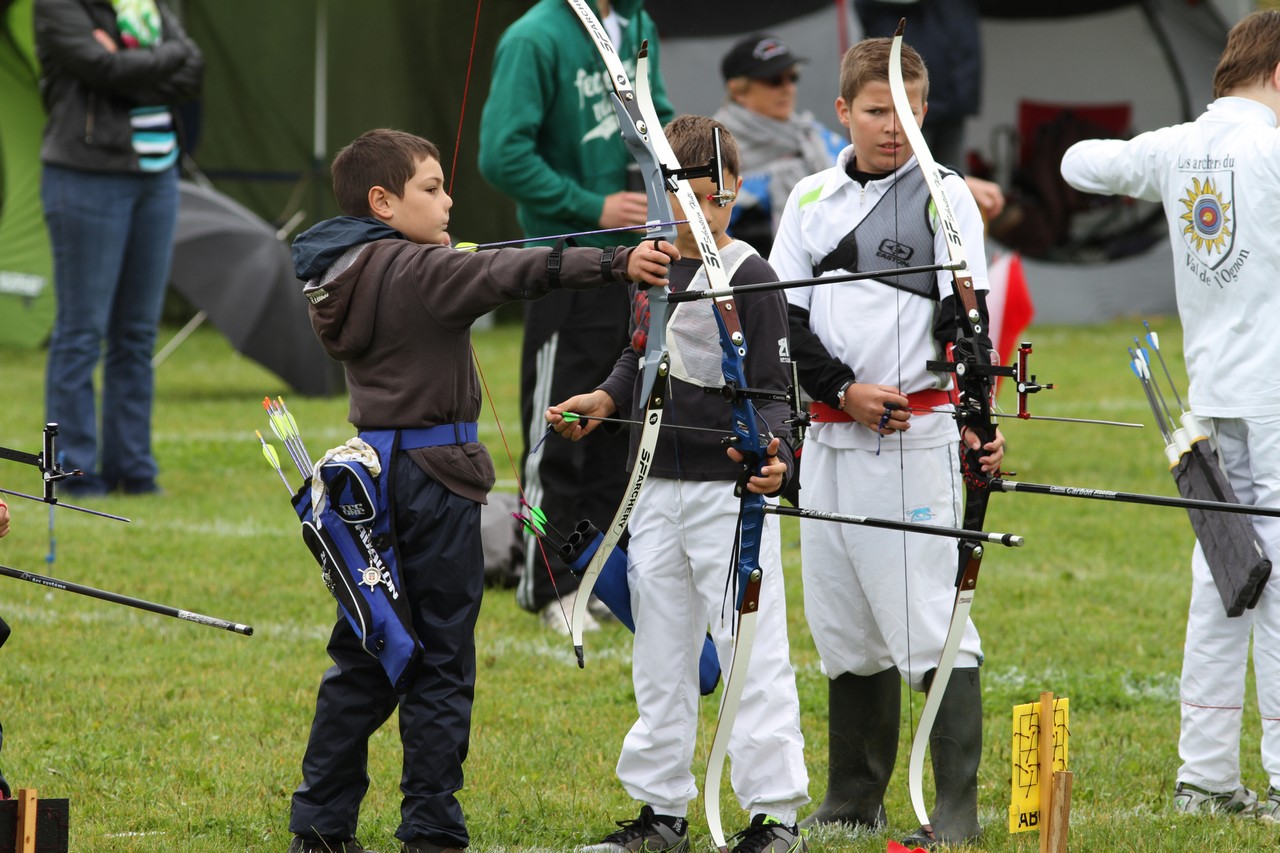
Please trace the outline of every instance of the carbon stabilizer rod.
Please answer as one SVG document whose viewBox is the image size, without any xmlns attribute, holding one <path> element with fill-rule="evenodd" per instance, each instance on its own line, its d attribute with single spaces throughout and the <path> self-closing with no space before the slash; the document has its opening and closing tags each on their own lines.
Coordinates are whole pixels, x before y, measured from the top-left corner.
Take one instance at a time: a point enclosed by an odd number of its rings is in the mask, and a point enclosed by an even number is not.
<svg viewBox="0 0 1280 853">
<path fill-rule="evenodd" d="M 1010 492 L 1021 492 L 1066 497 L 1110 501 L 1179 508 L 1273 517 L 1280 517 L 1280 508 L 1272 508 L 1217 501 L 1169 497 L 1155 495 L 1056 485 L 1021 482 L 994 478 L 983 486 L 993 491 Z"/>
<path fill-rule="evenodd" d="M 0 575 L 86 596 L 151 612 L 248 636 L 253 634 L 252 627 L 120 594 L 89 587 L 0 565 Z"/>
<path fill-rule="evenodd" d="M 871 517 L 841 514 L 809 509 L 785 507 L 766 503 L 763 511 L 768 514 L 820 520 L 859 525 L 952 538 L 961 540 L 1003 545 L 1007 547 L 1022 547 L 1025 538 L 1016 534 L 981 531 L 883 519 Z"/>
</svg>

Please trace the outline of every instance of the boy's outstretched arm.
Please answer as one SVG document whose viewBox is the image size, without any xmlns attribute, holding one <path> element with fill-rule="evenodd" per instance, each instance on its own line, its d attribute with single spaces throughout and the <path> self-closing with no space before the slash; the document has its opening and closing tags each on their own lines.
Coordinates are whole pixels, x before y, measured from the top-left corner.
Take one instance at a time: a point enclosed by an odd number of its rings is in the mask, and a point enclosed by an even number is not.
<svg viewBox="0 0 1280 853">
<path fill-rule="evenodd" d="M 589 393 L 576 395 L 557 405 L 549 407 L 543 416 L 558 435 L 576 441 L 587 435 L 602 423 L 594 418 L 604 418 L 613 416 L 617 410 L 615 403 L 604 390 L 598 389 Z M 566 420 L 564 416 L 567 413 L 579 415 L 580 419 Z"/>
<path fill-rule="evenodd" d="M 680 253 L 674 245 L 664 240 L 643 242 L 632 250 L 627 262 L 627 275 L 632 281 L 653 286 L 665 287 L 668 283 L 667 269 L 671 262 L 680 258 Z"/>
<path fill-rule="evenodd" d="M 765 462 L 758 475 L 751 476 L 747 482 L 747 489 L 754 493 L 768 496 L 775 494 L 781 490 L 787 469 L 787 464 L 778 458 L 778 451 L 781 443 L 779 438 L 775 436 L 771 440 L 765 452 Z M 733 461 L 740 463 L 744 460 L 743 454 L 733 447 L 729 447 L 726 452 Z"/>
</svg>

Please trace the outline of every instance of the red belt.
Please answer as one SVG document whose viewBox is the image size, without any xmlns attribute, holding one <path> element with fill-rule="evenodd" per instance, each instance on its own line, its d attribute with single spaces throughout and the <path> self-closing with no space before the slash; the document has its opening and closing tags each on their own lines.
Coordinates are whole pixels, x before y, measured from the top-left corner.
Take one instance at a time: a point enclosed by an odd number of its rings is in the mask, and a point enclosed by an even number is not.
<svg viewBox="0 0 1280 853">
<path fill-rule="evenodd" d="M 926 414 L 933 409 L 953 402 L 950 391 L 938 389 L 928 389 L 907 394 L 909 408 L 914 412 Z M 842 410 L 819 401 L 813 401 L 810 407 L 810 413 L 813 421 L 819 423 L 837 423 L 852 422 L 853 418 Z"/>
</svg>

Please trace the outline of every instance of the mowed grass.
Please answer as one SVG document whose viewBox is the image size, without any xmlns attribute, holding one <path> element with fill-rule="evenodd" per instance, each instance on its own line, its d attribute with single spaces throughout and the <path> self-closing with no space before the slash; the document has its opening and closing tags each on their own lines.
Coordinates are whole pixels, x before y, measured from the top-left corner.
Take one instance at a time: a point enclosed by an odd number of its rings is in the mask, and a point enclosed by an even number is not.
<svg viewBox="0 0 1280 853">
<path fill-rule="evenodd" d="M 0 613 L 14 629 L 0 654 L 0 718 L 6 731 L 0 766 L 11 783 L 70 800 L 73 851 L 283 851 L 288 842 L 287 820 L 335 609 L 301 540 L 283 485 L 262 458 L 254 428 L 268 434 L 261 397 L 284 394 L 313 456 L 350 437 L 345 399 L 302 399 L 205 328 L 158 370 L 155 440 L 164 496 L 98 499 L 93 506 L 133 518 L 127 526 L 61 509 L 56 513 L 52 557 L 47 507 L 13 498 L 13 531 L 0 545 L 0 563 L 252 625 L 256 633 L 245 637 L 0 577 Z M 984 641 L 985 740 L 979 801 L 986 833 L 976 850 L 1038 850 L 1037 833 L 1009 835 L 1011 708 L 1049 690 L 1071 698 L 1072 850 L 1213 851 L 1273 849 L 1279 829 L 1249 821 L 1176 818 L 1168 806 L 1177 768 L 1178 694 L 1192 539 L 1185 513 L 1177 510 L 1022 494 L 992 495 L 987 528 L 1023 534 L 1025 549 L 988 548 L 972 613 Z M 476 851 L 564 850 L 595 839 L 637 810 L 612 773 L 621 739 L 633 720 L 629 633 L 615 624 L 587 637 L 587 669 L 576 668 L 570 645 L 518 608 L 510 591 L 490 590 L 478 626 L 479 677 L 464 802 Z M 1022 480 L 1174 495 L 1155 427 L 1137 430 L 1045 422 L 1004 421 L 1010 467 Z M 1032 328 L 1034 373 L 1058 387 L 1031 400 L 1036 414 L 1152 422 L 1124 349 L 1141 325 L 1135 320 L 1087 328 Z M 783 523 L 790 632 L 815 804 L 826 787 L 826 683 L 804 620 L 797 527 Z M 2 349 L 6 396 L 0 415 L 0 445 L 34 453 L 40 449 L 44 353 Z M 400 752 L 394 719 L 373 738 L 360 836 L 372 850 L 391 851 L 398 821 Z M 810 850 L 878 851 L 915 825 L 907 794 L 905 760 L 922 699 L 905 700 L 899 766 L 889 793 L 890 832 L 870 836 L 828 831 L 813 834 Z M 516 384 L 520 328 L 504 326 L 476 334 L 477 349 L 513 455 L 519 454 Z M 1245 717 L 1243 763 L 1246 785 L 1266 789 L 1257 749 L 1260 727 L 1251 681 Z M 506 489 L 515 488 L 504 440 L 487 410 L 480 428 Z M 35 468 L 0 462 L 0 487 L 39 492 Z M 1155 320 L 1176 377 L 1183 378 L 1176 321 Z M 700 780 L 717 705 L 706 698 L 694 772 Z M 747 822 L 727 786 L 719 794 L 729 832 Z M 691 809 L 694 850 L 711 849 L 698 800 Z"/>
</svg>

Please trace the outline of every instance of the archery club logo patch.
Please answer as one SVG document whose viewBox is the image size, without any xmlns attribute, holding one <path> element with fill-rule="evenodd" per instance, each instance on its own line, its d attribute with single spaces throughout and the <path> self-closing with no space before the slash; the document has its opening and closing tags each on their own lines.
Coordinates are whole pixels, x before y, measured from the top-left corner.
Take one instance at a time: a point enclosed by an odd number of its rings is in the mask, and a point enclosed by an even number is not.
<svg viewBox="0 0 1280 853">
<path fill-rule="evenodd" d="M 909 509 L 906 514 L 906 520 L 912 523 L 928 523 L 934 520 L 935 516 L 931 507 L 926 505 Z"/>
<path fill-rule="evenodd" d="M 1235 229 L 1235 219 L 1233 211 L 1233 175 L 1231 171 L 1222 171 L 1198 176 L 1190 176 L 1190 182 L 1184 186 L 1185 194 L 1178 200 L 1183 210 L 1180 218 L 1184 222 L 1182 233 L 1187 248 L 1201 265 L 1211 270 L 1217 268 L 1231 253 Z"/>
</svg>

